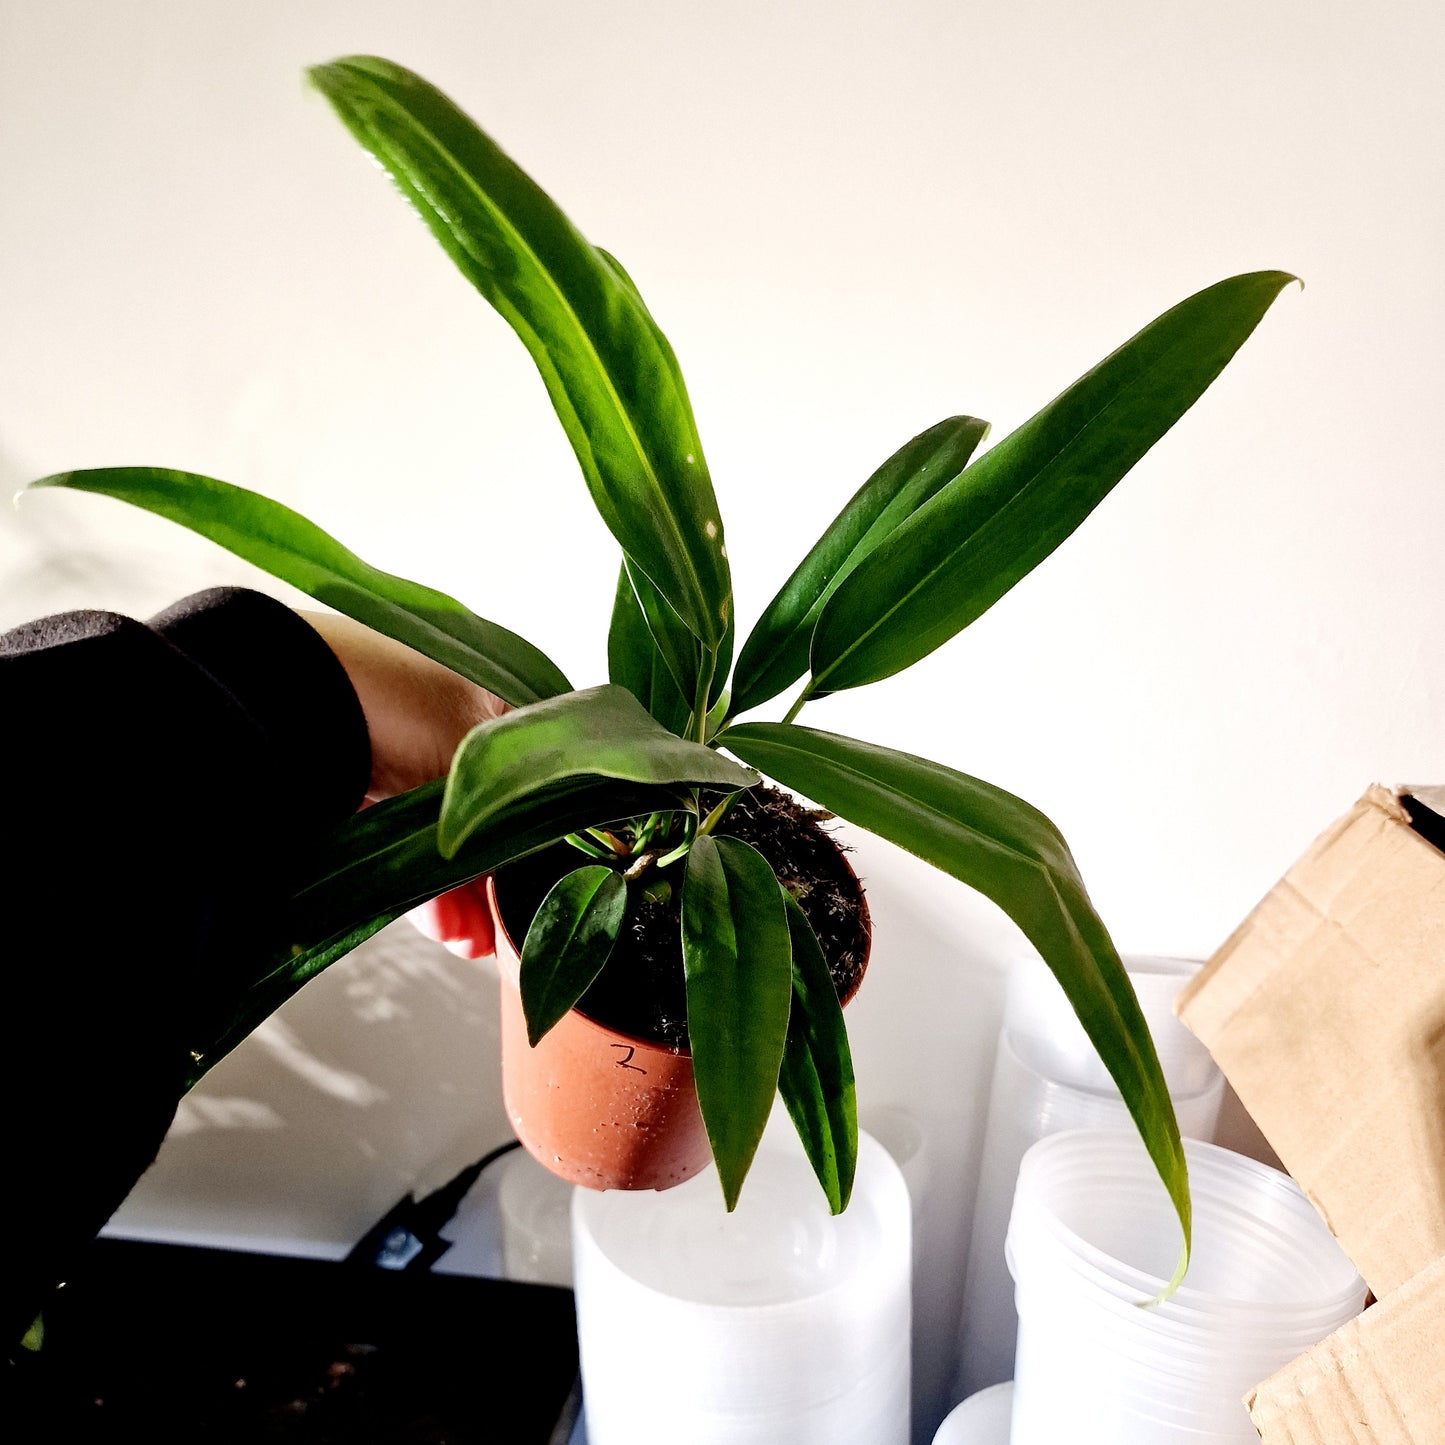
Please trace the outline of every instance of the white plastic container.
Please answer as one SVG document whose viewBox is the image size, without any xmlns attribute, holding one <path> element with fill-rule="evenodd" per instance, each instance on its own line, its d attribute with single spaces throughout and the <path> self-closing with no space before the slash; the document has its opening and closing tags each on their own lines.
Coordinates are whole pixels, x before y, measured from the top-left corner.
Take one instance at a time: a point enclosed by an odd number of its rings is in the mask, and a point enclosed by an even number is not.
<svg viewBox="0 0 1445 1445">
<path fill-rule="evenodd" d="M 1038 956 L 1022 958 L 1010 973 L 1002 1028 L 1012 1035 L 1021 1054 L 1046 1077 L 1080 1088 L 1113 1093 L 1114 1083 L 1057 980 Z M 1170 1092 L 1183 1098 L 1205 1092 L 1218 1077 L 1218 1070 L 1205 1047 L 1174 1015 L 1173 1003 L 1182 987 L 1201 968 L 1199 961 L 1150 955 L 1126 955 L 1122 960 L 1154 1042 Z"/>
<path fill-rule="evenodd" d="M 1303 1194 L 1287 1176 L 1238 1154 L 1196 1141 L 1186 1141 L 1194 1211 L 1194 1254 L 1187 1281 L 1168 1302 L 1152 1303 L 1172 1273 L 1181 1241 L 1173 1208 L 1137 1136 L 1112 1129 L 1052 1134 L 1031 1147 L 1022 1162 L 1006 1243 L 1007 1262 L 1016 1284 L 1019 1323 L 1015 1366 L 1012 1445 L 1051 1445 L 1064 1438 L 1079 1445 L 1246 1445 L 1257 1438 L 1242 1401 L 1246 1391 L 1360 1311 L 1366 1286 Z"/>
<path fill-rule="evenodd" d="M 941 1423 L 933 1438 L 932 1445 L 1010 1445 L 1013 1390 L 1012 1381 L 1005 1381 L 987 1388 L 969 1397 L 954 1407 Z"/>
<path fill-rule="evenodd" d="M 1014 1286 L 1003 1254 L 1020 1161 L 1031 1144 L 1053 1133 L 1078 1128 L 1112 1128 L 1130 1132 L 1136 1128 L 1117 1090 L 1054 977 L 1039 958 L 1021 960 L 1011 972 L 994 1074 L 966 1267 L 953 1400 L 961 1400 L 1013 1375 L 1016 1325 Z M 1209 1141 L 1216 1127 L 1224 1090 L 1224 1078 L 1202 1045 L 1173 1015 L 1173 999 L 1200 965 L 1189 961 L 1154 957 L 1130 957 L 1123 960 L 1158 1051 L 1182 1134 Z"/>
<path fill-rule="evenodd" d="M 886 1150 L 867 1133 L 860 1134 L 858 1171 L 850 1207 L 834 1218 L 786 1119 L 764 1137 L 734 1214 L 727 1215 L 714 1168 L 664 1193 L 576 1191 L 572 1207 L 575 1288 L 587 1439 L 590 1445 L 774 1445 L 781 1441 L 843 1445 L 907 1445 L 910 1421 L 911 1218 L 904 1176 Z"/>
</svg>

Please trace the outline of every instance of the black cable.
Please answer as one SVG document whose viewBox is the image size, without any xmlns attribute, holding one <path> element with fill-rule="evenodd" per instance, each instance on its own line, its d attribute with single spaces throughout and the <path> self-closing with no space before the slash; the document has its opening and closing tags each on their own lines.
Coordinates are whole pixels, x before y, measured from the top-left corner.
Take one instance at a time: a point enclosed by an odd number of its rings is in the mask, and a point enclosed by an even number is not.
<svg viewBox="0 0 1445 1445">
<path fill-rule="evenodd" d="M 419 1201 L 409 1192 L 367 1231 L 347 1255 L 344 1263 L 364 1267 L 426 1271 L 452 1246 L 441 1238 L 441 1230 L 448 1224 L 485 1169 L 501 1157 L 522 1146 L 515 1138 L 493 1149 L 455 1175 L 451 1180 Z"/>
</svg>

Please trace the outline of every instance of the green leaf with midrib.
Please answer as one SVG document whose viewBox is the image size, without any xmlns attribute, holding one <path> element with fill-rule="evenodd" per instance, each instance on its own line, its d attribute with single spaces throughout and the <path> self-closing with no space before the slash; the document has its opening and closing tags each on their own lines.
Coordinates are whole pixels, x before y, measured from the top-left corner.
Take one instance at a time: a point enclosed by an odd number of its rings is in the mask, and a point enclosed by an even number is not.
<svg viewBox="0 0 1445 1445">
<path fill-rule="evenodd" d="M 612 259 L 589 244 L 551 199 L 445 95 L 413 72 L 378 57 L 353 56 L 311 69 L 310 77 L 352 133 L 389 174 L 465 277 L 515 330 L 536 363 L 605 524 L 696 636 L 710 648 L 719 645 L 731 617 L 731 584 L 718 505 L 676 358 L 630 281 Z"/>
<path fill-rule="evenodd" d="M 31 485 L 85 491 L 116 498 L 183 525 L 324 604 L 423 653 L 517 707 L 571 691 L 567 678 L 543 653 L 517 634 L 479 617 L 448 595 L 370 566 L 313 523 L 285 505 L 244 488 L 196 473 L 155 467 L 121 467 L 68 472 L 41 479 Z"/>
<path fill-rule="evenodd" d="M 1159 317 L 925 503 L 852 572 L 827 603 L 812 635 L 811 664 L 815 692 L 833 692 L 879 680 L 914 664 L 970 624 L 1056 548 L 1201 395 L 1251 333 L 1282 288 L 1295 278 L 1281 272 L 1261 272 L 1227 279 L 1193 296 Z"/>
<path fill-rule="evenodd" d="M 1083 1027 L 1118 1086 L 1179 1215 L 1187 1249 L 1191 1232 L 1187 1169 L 1173 1108 L 1154 1045 L 1126 972 L 1105 927 L 1092 906 L 1069 849 L 1053 824 L 1039 810 L 997 787 L 934 762 L 869 743 L 791 724 L 747 723 L 723 731 L 717 742 L 772 778 L 841 817 L 909 851 L 992 899 L 1023 930 L 1058 979 Z"/>
</svg>

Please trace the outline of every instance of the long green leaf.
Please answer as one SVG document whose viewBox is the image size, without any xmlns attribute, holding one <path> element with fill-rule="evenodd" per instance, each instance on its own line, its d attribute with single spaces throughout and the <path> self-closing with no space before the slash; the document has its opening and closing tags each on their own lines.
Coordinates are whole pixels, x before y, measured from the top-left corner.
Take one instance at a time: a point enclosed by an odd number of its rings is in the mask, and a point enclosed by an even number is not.
<svg viewBox="0 0 1445 1445">
<path fill-rule="evenodd" d="M 734 642 L 734 623 L 730 621 L 717 650 L 705 648 L 694 638 L 644 573 L 625 559 L 624 568 L 657 657 L 661 659 L 679 694 L 686 697 L 690 711 L 697 701 L 701 683 L 699 672 L 704 665 L 710 666 L 707 704 L 709 708 L 722 694 L 731 665 Z"/>
<path fill-rule="evenodd" d="M 398 917 L 401 913 L 382 913 L 374 916 L 336 935 L 283 960 L 233 1000 L 221 1023 L 204 1037 L 193 1042 L 181 1092 L 190 1090 L 295 994 L 321 972 L 357 948 Z"/>
<path fill-rule="evenodd" d="M 691 703 L 680 692 L 656 645 L 624 564 L 620 568 L 608 638 L 609 681 L 627 688 L 662 725 L 680 736 L 686 732 Z"/>
<path fill-rule="evenodd" d="M 654 650 L 663 662 L 679 694 L 687 700 L 690 710 L 696 698 L 699 684 L 698 676 L 705 650 L 648 578 L 636 565 L 624 560 L 624 567 Z"/>
<path fill-rule="evenodd" d="M 32 487 L 60 487 L 114 497 L 176 522 L 205 537 L 332 608 L 423 653 L 517 707 L 570 691 L 570 682 L 544 654 L 516 634 L 475 615 L 453 598 L 423 585 L 386 573 L 361 560 L 320 528 L 286 506 L 244 488 L 190 472 L 148 467 L 127 467 L 68 472 L 40 479 Z"/>
<path fill-rule="evenodd" d="M 677 709 L 671 692 L 686 700 L 683 720 L 672 730 L 685 732 L 687 715 L 697 702 L 699 669 L 708 661 L 708 650 L 699 646 L 691 630 L 637 562 L 624 558 L 623 567 L 624 578 L 633 591 L 633 603 L 643 620 L 652 647 L 653 703 L 648 709 L 669 727 Z M 596 253 L 627 289 L 651 328 L 657 347 L 677 365 L 669 342 L 658 327 L 633 280 L 614 255 L 597 246 Z M 709 705 L 720 695 L 731 666 L 736 612 L 730 610 L 727 629 L 717 652 L 713 655 Z M 670 688 L 658 678 L 659 663 L 663 663 L 674 687 Z M 609 636 L 609 658 L 611 662 L 613 642 Z"/>
<path fill-rule="evenodd" d="M 716 648 L 731 617 L 731 587 L 720 514 L 677 361 L 625 275 L 583 238 L 547 195 L 448 98 L 417 75 L 386 60 L 358 55 L 312 69 L 309 76 L 356 138 L 386 170 L 464 275 L 514 329 L 534 358 L 605 524 L 700 640 Z"/>
<path fill-rule="evenodd" d="M 597 253 L 629 290 L 636 304 L 652 329 L 656 345 L 667 357 L 681 384 L 681 374 L 670 344 L 653 318 L 635 283 L 614 255 L 597 246 Z M 726 684 L 731 667 L 735 642 L 736 611 L 730 607 L 726 629 L 714 655 L 709 703 L 715 702 Z M 649 628 L 656 628 L 660 625 L 675 629 L 686 626 L 673 607 L 663 600 L 658 608 L 646 603 L 641 604 Z M 642 573 L 640 567 L 633 567 L 633 577 L 639 599 L 645 598 L 649 587 L 655 588 L 655 584 Z M 672 642 L 663 650 L 682 656 L 678 642 Z M 690 705 L 695 697 L 695 687 L 689 687 L 687 695 Z"/>
<path fill-rule="evenodd" d="M 688 855 L 681 910 L 689 1041 L 699 1104 L 720 1176 L 727 1210 L 733 1210 L 773 1105 L 786 1042 L 792 986 L 791 944 L 780 886 L 769 864 L 752 847 L 733 838 L 699 837 Z"/>
<path fill-rule="evenodd" d="M 1294 278 L 1280 271 L 1236 276 L 1198 293 L 1159 317 L 1011 435 L 987 452 L 916 512 L 853 571 L 825 606 L 812 636 L 811 664 L 815 691 L 832 692 L 886 678 L 918 661 L 972 622 L 1053 551 L 1200 396 L 1254 329 L 1282 288 Z"/>
<path fill-rule="evenodd" d="M 849 1202 L 856 1169 L 858 1123 L 853 1069 L 842 1009 L 829 968 L 805 914 L 795 900 L 783 891 L 792 951 L 793 999 L 778 1089 L 834 1215 L 843 1211 Z"/>
<path fill-rule="evenodd" d="M 529 1038 L 533 1047 L 576 1003 L 604 967 L 617 940 L 626 912 L 627 886 L 620 872 L 600 864 L 584 866 L 564 876 L 548 891 L 530 925 L 522 948 L 519 977 L 520 995 Z"/>
<path fill-rule="evenodd" d="M 609 684 L 522 708 L 473 729 L 454 755 L 444 797 L 438 835 L 441 852 L 450 857 L 474 830 L 488 826 L 518 801 L 544 790 L 570 785 L 583 778 L 607 778 L 637 784 L 711 786 L 734 791 L 754 785 L 757 775 L 710 748 L 676 737 L 651 717 L 628 689 Z"/>
<path fill-rule="evenodd" d="M 1069 849 L 1051 822 L 1033 807 L 1005 791 L 931 761 L 856 740 L 793 725 L 752 723 L 726 730 L 717 741 L 766 774 L 840 816 L 900 846 L 984 894 L 1004 910 L 1032 942 L 1056 976 L 1086 1032 L 1118 1086 L 1180 1217 L 1187 1249 L 1191 1231 L 1186 1165 L 1172 1106 L 1152 1040 L 1125 971 L 1105 927 L 1093 909 Z"/>
<path fill-rule="evenodd" d="M 961 473 L 988 430 L 988 424 L 973 417 L 949 417 L 912 439 L 883 463 L 843 508 L 765 610 L 741 651 L 733 685 L 733 712 L 741 713 L 770 699 L 808 671 L 811 636 L 826 603 L 854 569 L 925 502 Z"/>
<path fill-rule="evenodd" d="M 519 800 L 468 839 L 453 858 L 443 858 L 435 845 L 444 784 L 439 780 L 362 810 L 337 829 L 310 861 L 267 944 L 245 960 L 245 974 L 256 981 L 238 994 L 229 1013 L 219 1021 L 210 1037 L 195 1042 L 196 1061 L 187 1088 L 218 1062 L 308 981 L 415 905 L 545 846 L 582 827 L 632 817 L 678 801 L 673 790 L 606 779 L 574 779 Z"/>
</svg>

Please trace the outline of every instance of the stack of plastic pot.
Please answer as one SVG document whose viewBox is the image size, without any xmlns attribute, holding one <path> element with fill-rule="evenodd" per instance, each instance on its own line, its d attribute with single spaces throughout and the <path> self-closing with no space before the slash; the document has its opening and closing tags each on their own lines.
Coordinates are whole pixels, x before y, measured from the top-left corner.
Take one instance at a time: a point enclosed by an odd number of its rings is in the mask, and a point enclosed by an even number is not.
<svg viewBox="0 0 1445 1445">
<path fill-rule="evenodd" d="M 1030 1145 L 1052 1133 L 1077 1128 L 1114 1128 L 1131 1133 L 1135 1127 L 1116 1088 L 1073 1013 L 1059 985 L 1037 955 L 1019 960 L 1011 970 L 992 1086 L 965 1277 L 952 1398 L 955 1402 L 1013 1376 L 1016 1321 L 1013 1286 L 1004 1257 L 1004 1244 L 1020 1163 Z M 1124 962 L 1156 1046 L 1182 1134 L 1207 1141 L 1214 1136 L 1225 1080 L 1203 1046 L 1173 1015 L 1174 998 L 1200 965 L 1186 960 L 1127 956 Z"/>
<path fill-rule="evenodd" d="M 1360 1312 L 1366 1285 L 1294 1181 L 1273 1169 L 1214 1145 L 1186 1142 L 1194 1215 L 1194 1254 L 1186 1282 L 1167 1301 L 1158 1299 L 1175 1266 L 1182 1236 L 1171 1204 L 1139 1140 L 1120 1130 L 1087 1130 L 1055 1134 L 1030 1147 L 1021 1167 L 1006 1242 L 1007 1262 L 1016 1283 L 1019 1319 L 1010 1445 L 1229 1445 L 1257 1440 L 1242 1398 L 1256 1384 Z"/>
<path fill-rule="evenodd" d="M 1012 1422 L 1013 1381 L 1005 1381 L 978 1392 L 954 1407 L 940 1424 L 933 1438 L 932 1445 L 1009 1445 Z"/>
<path fill-rule="evenodd" d="M 573 1200 L 573 1259 L 586 1437 L 590 1445 L 758 1445 L 814 1441 L 838 1445 L 908 1445 L 910 1420 L 911 1219 L 907 1189 L 899 1167 L 875 1139 L 860 1133 L 857 1176 L 849 1209 L 834 1218 L 785 1117 L 765 1134 L 734 1213 L 727 1214 L 714 1168 L 662 1193 L 577 1190 Z"/>
</svg>

